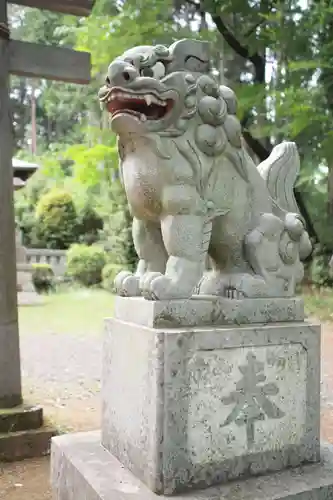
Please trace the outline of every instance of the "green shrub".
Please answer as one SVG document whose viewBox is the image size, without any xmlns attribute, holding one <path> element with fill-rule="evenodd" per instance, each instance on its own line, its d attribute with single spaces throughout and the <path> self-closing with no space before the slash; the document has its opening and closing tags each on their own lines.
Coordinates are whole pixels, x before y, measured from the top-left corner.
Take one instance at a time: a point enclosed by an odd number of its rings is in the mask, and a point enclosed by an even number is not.
<svg viewBox="0 0 333 500">
<path fill-rule="evenodd" d="M 92 206 L 87 203 L 80 211 L 78 215 L 78 219 L 79 227 L 78 225 L 79 236 L 80 242 L 90 245 L 98 241 L 99 237 L 99 232 L 103 227 L 103 220 Z"/>
<path fill-rule="evenodd" d="M 33 271 L 32 278 L 35 288 L 38 293 L 46 293 L 50 291 L 54 288 L 54 273 L 51 266 L 49 264 L 39 263 L 35 263 L 33 266 Z"/>
<path fill-rule="evenodd" d="M 100 238 L 103 243 L 112 263 L 121 264 L 130 270 L 134 270 L 136 266 L 138 258 L 134 248 L 132 236 L 132 216 L 130 215 L 126 198 L 123 188 L 119 182 L 113 182 L 109 198 L 104 201 L 104 206 L 102 211 L 104 214 L 103 218 L 104 224 L 103 229 L 100 233 Z"/>
<path fill-rule="evenodd" d="M 71 244 L 77 241 L 78 237 L 78 218 L 75 206 L 71 194 L 58 188 L 54 188 L 41 197 L 37 205 L 35 214 L 37 223 L 37 231 L 39 240 L 43 242 L 47 248 L 60 249 L 68 249 Z"/>
<path fill-rule="evenodd" d="M 114 292 L 114 280 L 117 275 L 120 271 L 124 270 L 124 266 L 118 265 L 120 264 L 115 264 L 109 263 L 104 266 L 102 273 L 102 278 L 103 288 L 109 291 Z"/>
<path fill-rule="evenodd" d="M 304 282 L 317 287 L 331 287 L 333 284 L 333 278 L 332 273 L 330 269 L 329 263 L 331 255 L 331 252 L 327 249 L 318 245 L 314 249 L 313 253 L 310 260 L 306 263 L 305 268 L 305 277 Z"/>
<path fill-rule="evenodd" d="M 103 248 L 96 246 L 89 246 L 82 244 L 76 244 L 71 246 L 67 253 L 67 269 L 66 274 L 74 280 L 87 287 L 100 284 L 102 280 L 102 271 L 106 262 L 106 255 Z"/>
</svg>

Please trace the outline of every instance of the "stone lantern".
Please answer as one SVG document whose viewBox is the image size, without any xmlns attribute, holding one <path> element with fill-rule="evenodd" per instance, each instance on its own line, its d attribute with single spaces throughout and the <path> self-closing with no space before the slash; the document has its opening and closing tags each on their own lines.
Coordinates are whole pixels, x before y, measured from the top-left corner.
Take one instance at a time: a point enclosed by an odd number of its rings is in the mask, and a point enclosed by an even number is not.
<svg viewBox="0 0 333 500">
<path fill-rule="evenodd" d="M 16 227 L 16 257 L 17 279 L 17 283 L 18 305 L 32 305 L 41 303 L 42 299 L 37 293 L 34 286 L 32 278 L 33 270 L 33 266 L 27 262 L 26 251 L 22 243 L 20 228 Z M 25 186 L 25 182 L 19 177 L 13 177 L 14 188 L 15 192 Z"/>
</svg>

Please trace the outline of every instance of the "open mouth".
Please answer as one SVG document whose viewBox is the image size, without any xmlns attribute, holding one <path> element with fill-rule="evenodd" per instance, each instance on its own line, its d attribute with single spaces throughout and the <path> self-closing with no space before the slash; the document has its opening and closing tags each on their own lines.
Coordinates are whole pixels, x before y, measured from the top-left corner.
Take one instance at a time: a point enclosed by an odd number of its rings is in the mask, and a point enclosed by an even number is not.
<svg viewBox="0 0 333 500">
<path fill-rule="evenodd" d="M 117 114 L 124 113 L 136 116 L 136 117 L 142 121 L 149 120 L 158 120 L 164 117 L 173 107 L 173 102 L 171 99 L 163 100 L 151 93 L 142 94 L 138 94 L 111 90 L 103 99 L 109 112 L 110 112 L 114 118 Z"/>
</svg>

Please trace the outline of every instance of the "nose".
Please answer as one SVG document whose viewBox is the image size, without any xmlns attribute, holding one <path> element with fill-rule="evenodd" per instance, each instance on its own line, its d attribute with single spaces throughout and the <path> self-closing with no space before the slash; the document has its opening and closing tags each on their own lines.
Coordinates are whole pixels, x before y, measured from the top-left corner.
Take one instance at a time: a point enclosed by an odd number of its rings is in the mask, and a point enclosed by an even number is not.
<svg viewBox="0 0 333 500">
<path fill-rule="evenodd" d="M 108 67 L 107 82 L 112 86 L 120 86 L 127 85 L 133 81 L 139 76 L 137 69 L 132 65 L 124 61 L 115 61 Z"/>
</svg>

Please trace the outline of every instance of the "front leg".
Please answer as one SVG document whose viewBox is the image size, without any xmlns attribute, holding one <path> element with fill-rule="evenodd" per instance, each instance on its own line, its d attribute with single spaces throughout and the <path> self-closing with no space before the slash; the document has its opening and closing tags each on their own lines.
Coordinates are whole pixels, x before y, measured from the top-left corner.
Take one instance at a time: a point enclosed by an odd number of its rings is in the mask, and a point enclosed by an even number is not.
<svg viewBox="0 0 333 500">
<path fill-rule="evenodd" d="M 186 299 L 190 298 L 204 271 L 207 252 L 208 243 L 210 236 L 211 224 L 206 222 L 205 216 L 197 215 L 168 215 L 163 218 L 161 222 L 162 235 L 165 246 L 169 256 L 166 267 L 165 275 L 161 275 L 157 273 L 148 273 L 142 286 L 144 295 L 147 299 L 154 300 Z"/>
<path fill-rule="evenodd" d="M 135 274 L 128 271 L 121 271 L 117 276 L 115 280 L 115 287 L 118 294 L 124 296 L 137 296 L 141 295 L 141 291 L 140 284 L 146 274 L 151 272 L 164 273 L 167 260 L 167 253 L 163 242 L 160 225 L 161 224 L 149 221 L 144 221 L 133 218 L 132 233 L 134 246 L 139 258 L 139 260 Z"/>
</svg>

